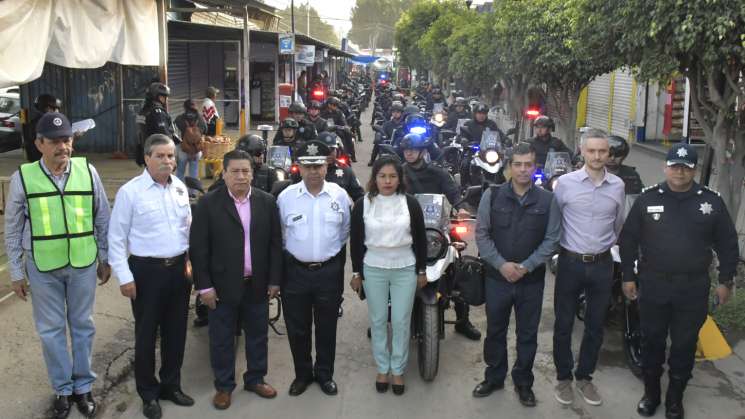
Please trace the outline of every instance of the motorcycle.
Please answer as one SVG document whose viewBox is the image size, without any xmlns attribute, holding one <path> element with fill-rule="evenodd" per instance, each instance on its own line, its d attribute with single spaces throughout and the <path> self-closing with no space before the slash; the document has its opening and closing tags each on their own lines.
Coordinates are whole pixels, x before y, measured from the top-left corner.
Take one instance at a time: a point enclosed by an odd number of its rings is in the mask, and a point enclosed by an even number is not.
<svg viewBox="0 0 745 419">
<path fill-rule="evenodd" d="M 504 153 L 498 132 L 487 129 L 483 133 L 481 141 L 478 145 L 474 144 L 470 144 L 469 149 L 470 153 L 470 163 L 467 169 L 469 172 L 466 179 L 462 178 L 462 183 L 465 182 L 464 186 L 479 185 L 486 183 L 491 184 L 499 184 L 504 183 L 505 179 L 502 170 L 504 166 Z"/>
</svg>

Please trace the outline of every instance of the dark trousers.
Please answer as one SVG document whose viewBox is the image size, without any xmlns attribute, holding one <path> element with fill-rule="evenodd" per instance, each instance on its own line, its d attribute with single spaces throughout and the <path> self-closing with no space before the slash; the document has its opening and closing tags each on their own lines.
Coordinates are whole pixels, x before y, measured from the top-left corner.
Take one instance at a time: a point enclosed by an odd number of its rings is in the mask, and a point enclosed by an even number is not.
<svg viewBox="0 0 745 419">
<path fill-rule="evenodd" d="M 342 140 L 345 150 L 349 155 L 351 159 L 356 160 L 356 156 L 355 145 L 353 139 L 353 137 L 351 133 L 347 131 L 343 131 L 340 136 Z"/>
<path fill-rule="evenodd" d="M 310 270 L 291 261 L 286 262 L 284 286 L 282 290 L 283 313 L 295 368 L 295 375 L 297 379 L 309 381 L 314 378 L 322 382 L 333 379 L 338 314 L 343 288 L 343 259 L 337 255 L 333 261 L 316 270 Z M 312 345 L 312 328 L 315 324 L 315 344 L 316 360 L 315 366 L 311 355 Z"/>
<path fill-rule="evenodd" d="M 258 302 L 252 301 L 250 287 L 246 286 L 240 303 L 236 305 L 219 301 L 215 309 L 209 311 L 210 361 L 215 377 L 214 383 L 215 389 L 219 391 L 231 392 L 236 388 L 235 375 L 235 363 L 236 359 L 235 342 L 238 325 L 243 328 L 245 339 L 245 353 L 247 364 L 247 369 L 243 376 L 244 384 L 257 384 L 263 382 L 263 377 L 267 374 L 268 352 L 268 323 L 269 309 L 268 300 Z"/>
<path fill-rule="evenodd" d="M 157 400 L 161 392 L 171 392 L 180 389 L 180 373 L 183 361 L 186 336 L 189 299 L 191 287 L 184 274 L 184 261 L 168 267 L 162 264 L 141 261 L 130 258 L 129 265 L 134 276 L 137 293 L 136 298 L 131 302 L 135 321 L 135 380 L 138 393 L 144 401 Z M 161 367 L 159 372 L 160 384 L 154 375 L 155 365 L 155 348 L 158 331 L 160 331 Z"/>
<path fill-rule="evenodd" d="M 507 372 L 508 359 L 507 352 L 507 335 L 511 312 L 514 306 L 516 319 L 517 355 L 512 371 L 513 383 L 517 386 L 532 386 L 534 379 L 532 369 L 537 349 L 538 328 L 541 317 L 544 283 L 544 278 L 525 277 L 516 283 L 511 283 L 501 278 L 487 277 L 485 282 L 487 326 L 487 334 L 484 344 L 484 359 L 487 365 L 485 378 L 489 383 L 500 384 L 504 382 Z"/>
<path fill-rule="evenodd" d="M 590 380 L 595 369 L 603 339 L 604 324 L 612 292 L 612 282 L 613 264 L 612 259 L 591 263 L 586 263 L 560 253 L 556 278 L 554 302 L 555 319 L 553 345 L 553 354 L 558 380 L 572 379 L 572 372 L 574 365 L 571 343 L 574 322 L 578 307 L 579 294 L 584 291 L 586 299 L 586 310 L 584 322 L 584 331 L 580 349 L 578 364 L 573 376 L 578 379 Z"/>
<path fill-rule="evenodd" d="M 676 276 L 672 278 L 648 272 L 641 272 L 639 284 L 639 304 L 642 335 L 642 362 L 644 373 L 656 378 L 662 375 L 665 358 L 667 337 L 669 332 L 671 343 L 668 362 L 670 376 L 684 381 L 689 379 L 694 365 L 696 348 L 699 331 L 705 322 L 708 311 L 708 301 L 710 281 L 706 272 L 698 274 Z"/>
</svg>

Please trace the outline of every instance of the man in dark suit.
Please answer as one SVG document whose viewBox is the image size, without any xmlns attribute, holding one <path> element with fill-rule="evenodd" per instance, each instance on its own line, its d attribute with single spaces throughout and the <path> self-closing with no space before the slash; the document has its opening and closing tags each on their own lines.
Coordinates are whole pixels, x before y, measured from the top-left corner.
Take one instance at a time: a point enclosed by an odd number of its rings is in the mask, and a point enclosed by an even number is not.
<svg viewBox="0 0 745 419">
<path fill-rule="evenodd" d="M 267 374 L 268 330 L 268 300 L 278 295 L 282 272 L 282 236 L 277 207 L 273 196 L 256 188 L 251 188 L 252 173 L 251 156 L 243 150 L 235 150 L 226 154 L 223 160 L 225 187 L 216 189 L 203 197 L 196 208 L 190 234 L 190 255 L 196 287 L 202 300 L 209 308 L 210 359 L 215 378 L 216 393 L 212 403 L 219 410 L 227 409 L 231 403 L 231 394 L 235 387 L 235 356 L 234 339 L 238 322 L 242 325 L 246 343 L 247 370 L 243 377 L 245 389 L 266 398 L 276 397 L 276 390 L 262 379 Z"/>
</svg>

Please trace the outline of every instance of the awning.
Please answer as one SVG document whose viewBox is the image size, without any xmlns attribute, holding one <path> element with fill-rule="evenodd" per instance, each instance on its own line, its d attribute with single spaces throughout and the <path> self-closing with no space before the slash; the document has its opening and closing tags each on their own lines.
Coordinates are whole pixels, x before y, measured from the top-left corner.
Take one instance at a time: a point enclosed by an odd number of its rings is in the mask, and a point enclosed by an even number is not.
<svg viewBox="0 0 745 419">
<path fill-rule="evenodd" d="M 70 68 L 98 68 L 110 61 L 126 65 L 140 65 L 155 66 L 159 65 L 157 10 L 155 0 L 5 0 L 0 11 L 0 30 L 3 48 L 0 52 L 0 88 L 26 83 L 41 76 L 45 61 Z"/>
<path fill-rule="evenodd" d="M 379 59 L 380 57 L 376 56 L 366 55 L 358 55 L 353 57 L 351 61 L 356 64 L 361 64 L 365 65 L 373 63 Z"/>
</svg>

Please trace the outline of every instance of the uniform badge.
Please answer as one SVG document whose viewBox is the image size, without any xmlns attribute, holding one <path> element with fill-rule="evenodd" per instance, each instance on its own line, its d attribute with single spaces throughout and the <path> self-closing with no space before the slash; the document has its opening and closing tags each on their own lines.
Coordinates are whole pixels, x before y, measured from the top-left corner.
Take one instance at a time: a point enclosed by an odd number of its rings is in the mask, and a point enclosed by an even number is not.
<svg viewBox="0 0 745 419">
<path fill-rule="evenodd" d="M 336 169 L 335 173 L 338 178 L 342 178 L 344 174 L 344 171 L 341 169 Z"/>
<path fill-rule="evenodd" d="M 664 206 L 647 206 L 647 213 L 663 213 L 664 211 Z"/>
<path fill-rule="evenodd" d="M 338 212 L 340 208 L 339 204 L 335 201 L 332 201 L 330 205 L 332 210 L 336 212 Z"/>
<path fill-rule="evenodd" d="M 61 118 L 57 117 L 58 118 L 54 118 L 53 121 L 52 120 L 54 126 L 58 127 L 62 126 L 62 122 Z"/>
<path fill-rule="evenodd" d="M 713 208 L 711 204 L 707 202 L 701 204 L 699 209 L 704 215 L 708 215 L 712 213 Z"/>
<path fill-rule="evenodd" d="M 688 156 L 688 151 L 684 148 L 679 148 L 677 151 L 678 158 L 679 157 L 684 157 Z"/>
<path fill-rule="evenodd" d="M 184 194 L 184 190 L 180 187 L 176 187 L 175 189 L 178 195 L 181 196 Z"/>
<path fill-rule="evenodd" d="M 661 214 L 659 213 L 656 213 L 652 214 L 652 216 L 653 220 L 658 221 L 660 220 L 661 216 Z"/>
<path fill-rule="evenodd" d="M 309 144 L 307 148 L 307 153 L 312 156 L 314 156 L 318 155 L 318 147 L 314 144 Z"/>
</svg>

